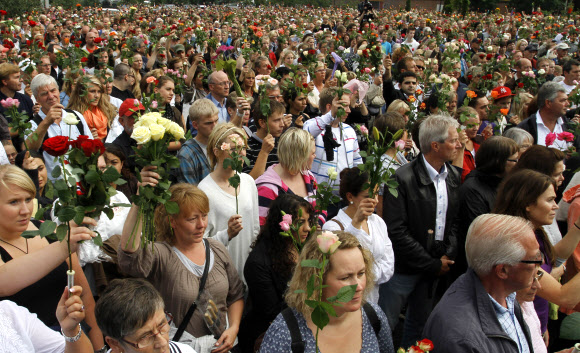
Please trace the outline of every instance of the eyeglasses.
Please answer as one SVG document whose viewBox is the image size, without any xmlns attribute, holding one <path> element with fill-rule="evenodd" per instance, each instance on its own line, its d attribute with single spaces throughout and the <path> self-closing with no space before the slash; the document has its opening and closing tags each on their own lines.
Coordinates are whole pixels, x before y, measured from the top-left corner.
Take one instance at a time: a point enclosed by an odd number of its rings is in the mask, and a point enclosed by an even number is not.
<svg viewBox="0 0 580 353">
<path fill-rule="evenodd" d="M 214 83 L 212 84 L 223 86 L 229 86 L 232 84 L 228 81 L 222 81 L 224 82 Z"/>
<path fill-rule="evenodd" d="M 425 68 L 425 67 L 417 65 L 416 68 L 423 71 Z"/>
<path fill-rule="evenodd" d="M 170 324 L 173 319 L 172 315 L 169 313 L 165 313 L 166 321 L 157 327 L 157 332 L 147 336 L 141 339 L 136 343 L 130 342 L 122 338 L 121 340 L 135 348 L 140 349 L 145 348 L 154 344 L 155 340 L 158 335 L 167 335 L 170 330 Z"/>
<path fill-rule="evenodd" d="M 544 271 L 540 270 L 539 269 L 534 277 L 534 281 L 535 280 L 539 282 L 543 275 L 544 275 Z"/>
<path fill-rule="evenodd" d="M 521 263 L 528 264 L 535 264 L 537 268 L 538 267 L 544 263 L 544 257 L 542 253 L 541 255 L 541 259 L 535 260 L 522 260 L 518 261 Z"/>
<path fill-rule="evenodd" d="M 516 163 L 520 160 L 516 159 L 507 159 L 507 161 L 511 162 Z"/>
</svg>

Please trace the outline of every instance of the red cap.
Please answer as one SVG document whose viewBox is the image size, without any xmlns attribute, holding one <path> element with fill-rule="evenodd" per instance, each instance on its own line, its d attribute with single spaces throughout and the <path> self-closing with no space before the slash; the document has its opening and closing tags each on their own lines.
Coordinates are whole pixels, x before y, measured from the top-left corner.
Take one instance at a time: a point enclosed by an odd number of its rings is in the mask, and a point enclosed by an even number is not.
<svg viewBox="0 0 580 353">
<path fill-rule="evenodd" d="M 139 111 L 145 111 L 144 107 L 139 100 L 130 98 L 124 101 L 121 105 L 119 109 L 119 115 L 120 117 L 125 116 L 130 117 L 134 112 Z"/>
<path fill-rule="evenodd" d="M 496 100 L 501 99 L 506 97 L 510 97 L 512 96 L 512 92 L 511 89 L 505 86 L 500 86 L 493 89 L 492 88 L 492 92 L 497 92 L 497 96 L 493 99 Z"/>
</svg>

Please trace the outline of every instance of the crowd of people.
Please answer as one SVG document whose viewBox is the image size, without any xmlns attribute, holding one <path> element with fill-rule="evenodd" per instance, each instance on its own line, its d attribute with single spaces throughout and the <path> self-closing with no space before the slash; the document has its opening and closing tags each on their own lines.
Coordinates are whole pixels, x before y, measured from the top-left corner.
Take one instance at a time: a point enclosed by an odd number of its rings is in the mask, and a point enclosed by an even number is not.
<svg viewBox="0 0 580 353">
<path fill-rule="evenodd" d="M 426 337 L 436 352 L 571 352 L 580 339 L 580 178 L 574 174 L 580 163 L 575 149 L 580 145 L 580 17 L 545 14 L 538 8 L 528 13 L 497 9 L 492 12 L 460 15 L 421 10 L 375 10 L 364 1 L 358 9 L 340 8 L 122 6 L 118 9 L 54 7 L 18 15 L 0 11 L 0 214 L 0 352 L 292 352 L 393 352 L 415 346 Z M 111 215 L 85 219 L 70 227 L 70 244 L 26 235 L 25 231 L 42 228 L 42 221 L 57 217 L 46 208 L 58 201 L 59 162 L 44 149 L 43 142 L 54 136 L 100 140 L 105 146 L 97 168 L 115 168 L 122 177 L 111 200 L 118 205 Z M 138 166 L 133 131 L 142 113 L 157 112 L 186 131 L 185 138 L 169 143 L 166 153 L 177 157 L 180 166 Z M 315 267 L 300 266 L 304 260 L 323 261 L 316 234 L 333 232 L 341 243 L 329 257 L 320 283 L 322 300 L 335 297 L 345 285 L 356 287 L 352 300 L 330 309 L 334 314 L 318 334 L 308 290 Z M 161 204 L 154 212 L 156 241 L 150 246 L 132 238 L 142 230 L 140 206 L 130 201 L 163 181 L 159 168 L 168 168 L 170 201 L 180 208 L 176 214 Z M 245 164 L 240 172 L 232 167 L 230 150 L 239 149 Z M 75 269 L 77 286 L 65 290 L 67 268 Z M 381 171 L 365 169 L 365 162 L 381 160 Z M 382 156 L 370 153 L 378 142 L 387 147 Z M 73 126 L 65 122 L 70 114 L 81 122 Z M 89 241 L 99 233 L 103 246 Z M 375 187 L 376 173 L 385 182 Z"/>
</svg>

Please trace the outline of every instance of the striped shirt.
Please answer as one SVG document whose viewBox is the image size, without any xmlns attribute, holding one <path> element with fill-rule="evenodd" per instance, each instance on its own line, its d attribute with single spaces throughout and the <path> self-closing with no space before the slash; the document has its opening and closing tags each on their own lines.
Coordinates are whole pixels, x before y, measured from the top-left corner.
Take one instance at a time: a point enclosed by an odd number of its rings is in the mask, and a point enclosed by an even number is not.
<svg viewBox="0 0 580 353">
<path fill-rule="evenodd" d="M 246 173 L 250 173 L 254 167 L 257 160 L 260 152 L 262 148 L 262 140 L 254 132 L 248 140 L 248 148 L 246 152 L 246 156 L 250 162 L 249 166 L 244 165 L 243 172 Z M 266 165 L 266 169 L 273 165 L 278 163 L 277 146 L 278 141 L 276 139 L 274 148 L 270 152 L 268 156 Z"/>
</svg>

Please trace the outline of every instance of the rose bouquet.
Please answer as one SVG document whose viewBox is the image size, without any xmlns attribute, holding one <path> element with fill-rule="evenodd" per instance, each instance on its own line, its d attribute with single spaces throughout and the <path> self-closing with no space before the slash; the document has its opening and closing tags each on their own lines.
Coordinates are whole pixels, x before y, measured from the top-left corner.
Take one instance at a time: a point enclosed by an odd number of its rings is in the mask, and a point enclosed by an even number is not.
<svg viewBox="0 0 580 353">
<path fill-rule="evenodd" d="M 121 176 L 113 166 L 103 171 L 97 167 L 98 159 L 105 151 L 104 144 L 99 140 L 94 140 L 85 135 L 81 135 L 75 140 L 71 140 L 66 136 L 57 136 L 49 138 L 43 142 L 43 150 L 61 163 L 53 169 L 51 176 L 56 179 L 53 186 L 58 198 L 54 204 L 47 207 L 54 207 L 53 212 L 57 219 L 59 224 L 50 220 L 43 222 L 38 230 L 24 232 L 23 237 L 48 236 L 55 236 L 60 241 L 67 239 L 69 252 L 69 270 L 67 271 L 69 288 L 74 284 L 74 272 L 72 268 L 72 256 L 70 248 L 70 222 L 73 221 L 79 225 L 83 223 L 84 217 L 98 218 L 104 212 L 111 220 L 114 215 L 113 208 L 121 205 L 110 205 L 110 197 L 117 192 L 110 184 L 114 183 L 120 185 L 125 183 Z M 80 123 L 76 116 L 66 116 L 65 121 L 70 126 Z M 42 208 L 36 213 L 36 218 L 41 219 L 47 208 Z M 96 245 L 102 246 L 102 241 L 99 233 L 93 240 Z"/>
<path fill-rule="evenodd" d="M 24 141 L 25 149 L 28 150 L 28 148 L 25 137 L 32 133 L 35 138 L 37 134 L 32 131 L 32 126 L 30 120 L 31 120 L 27 114 L 17 111 L 20 104 L 19 99 L 7 98 L 4 100 L 0 101 L 1 106 L 6 109 L 5 114 L 6 117 L 10 118 L 10 122 L 8 125 L 12 130 L 17 132 L 19 137 L 20 141 Z"/>
<path fill-rule="evenodd" d="M 390 193 L 396 197 L 398 184 L 395 179 L 391 178 L 395 171 L 390 166 L 392 162 L 385 166 L 381 157 L 392 147 L 394 143 L 402 137 L 404 131 L 400 130 L 393 134 L 387 131 L 383 134 L 374 126 L 372 138 L 365 126 L 359 127 L 360 132 L 367 138 L 368 142 L 367 151 L 360 151 L 360 155 L 365 159 L 364 163 L 357 165 L 362 172 L 368 172 L 368 182 L 363 185 L 363 190 L 368 188 L 369 198 L 374 198 L 379 186 L 384 185 L 388 187 Z M 386 133 L 392 136 L 387 142 Z"/>
<path fill-rule="evenodd" d="M 560 145 L 562 144 L 565 146 L 556 146 L 559 147 L 566 147 L 569 152 L 574 152 L 574 148 L 572 144 L 575 138 L 574 134 L 570 132 L 563 132 L 558 134 L 552 133 L 547 134 L 545 142 L 545 147 L 549 147 L 556 143 Z M 555 141 L 562 141 L 559 143 Z"/>
<path fill-rule="evenodd" d="M 311 320 L 317 327 L 315 338 L 316 338 L 316 345 L 315 349 L 318 353 L 318 339 L 319 331 L 323 329 L 329 322 L 329 315 L 337 316 L 333 306 L 339 306 L 352 300 L 356 291 L 357 284 L 341 287 L 336 296 L 324 299 L 322 295 L 324 274 L 330 256 L 337 250 L 341 243 L 338 239 L 337 235 L 328 231 L 323 231 L 317 238 L 318 247 L 322 254 L 322 263 L 317 259 L 306 259 L 301 261 L 300 266 L 316 268 L 318 270 L 310 278 L 307 283 L 306 293 L 308 298 L 315 298 L 306 300 L 305 304 L 312 308 Z M 304 293 L 304 290 L 297 290 L 296 293 Z"/>
<path fill-rule="evenodd" d="M 157 112 L 151 112 L 140 116 L 134 127 L 131 137 L 137 142 L 138 146 L 134 147 L 136 164 L 140 167 L 154 166 L 158 169 L 154 170 L 160 175 L 159 183 L 155 186 L 140 186 L 138 195 L 133 197 L 134 204 L 139 206 L 138 220 L 128 241 L 134 243 L 139 222 L 143 222 L 141 241 L 142 246 L 152 245 L 155 241 L 154 211 L 158 204 L 166 208 L 168 214 L 176 214 L 180 211 L 177 203 L 169 200 L 171 196 L 169 192 L 170 182 L 168 178 L 168 169 L 179 167 L 179 160 L 173 155 L 166 153 L 169 143 L 173 141 L 178 141 L 184 138 L 184 129 L 176 123 L 164 118 Z M 140 180 L 140 173 L 136 174 Z"/>
<path fill-rule="evenodd" d="M 417 341 L 415 345 L 411 346 L 406 352 L 403 348 L 399 348 L 396 353 L 423 353 L 432 351 L 434 348 L 433 342 L 431 340 L 427 339 L 422 339 L 424 340 Z"/>
<path fill-rule="evenodd" d="M 239 175 L 242 171 L 244 164 L 250 165 L 250 162 L 246 156 L 241 154 L 242 150 L 246 148 L 246 144 L 243 138 L 237 134 L 230 134 L 227 139 L 233 143 L 223 142 L 220 148 L 222 151 L 226 151 L 230 156 L 223 161 L 223 168 L 226 169 L 230 168 L 234 171 L 234 175 L 228 179 L 229 185 L 233 187 L 235 191 L 236 205 L 236 214 L 238 214 L 238 190 L 241 180 Z"/>
</svg>

